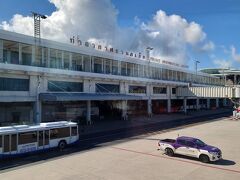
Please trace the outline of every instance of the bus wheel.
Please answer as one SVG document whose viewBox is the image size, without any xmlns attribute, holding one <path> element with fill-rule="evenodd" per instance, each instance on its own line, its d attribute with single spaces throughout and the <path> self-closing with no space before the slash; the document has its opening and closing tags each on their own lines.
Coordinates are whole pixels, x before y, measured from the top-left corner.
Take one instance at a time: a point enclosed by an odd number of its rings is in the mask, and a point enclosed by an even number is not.
<svg viewBox="0 0 240 180">
<path fill-rule="evenodd" d="M 58 145 L 58 147 L 61 151 L 62 150 L 66 147 L 67 144 L 65 140 L 61 140 Z"/>
</svg>

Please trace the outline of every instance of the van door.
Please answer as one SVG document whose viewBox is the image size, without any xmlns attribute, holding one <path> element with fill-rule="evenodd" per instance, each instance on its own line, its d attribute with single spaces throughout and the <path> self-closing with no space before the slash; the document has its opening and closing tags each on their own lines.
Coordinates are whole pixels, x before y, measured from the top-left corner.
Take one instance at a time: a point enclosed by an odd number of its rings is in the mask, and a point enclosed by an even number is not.
<svg viewBox="0 0 240 180">
<path fill-rule="evenodd" d="M 5 153 L 10 152 L 10 135 L 4 135 L 4 139 L 3 137 L 4 140 L 3 151 Z"/>
<path fill-rule="evenodd" d="M 44 131 L 39 131 L 38 134 L 38 149 L 42 149 L 44 145 L 44 134 L 43 136 Z"/>
<path fill-rule="evenodd" d="M 10 148 L 11 146 L 10 152 L 11 150 L 11 153 L 15 151 L 17 151 L 17 134 L 12 134 L 11 137 L 11 145 Z"/>
<path fill-rule="evenodd" d="M 45 130 L 44 133 L 44 148 L 49 148 L 49 130 Z"/>
</svg>

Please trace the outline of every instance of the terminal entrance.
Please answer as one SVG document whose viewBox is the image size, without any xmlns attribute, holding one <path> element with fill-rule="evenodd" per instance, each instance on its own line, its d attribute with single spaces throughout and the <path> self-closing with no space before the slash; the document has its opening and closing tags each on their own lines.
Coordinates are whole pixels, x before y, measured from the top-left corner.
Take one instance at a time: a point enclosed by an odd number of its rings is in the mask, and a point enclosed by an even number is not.
<svg viewBox="0 0 240 180">
<path fill-rule="evenodd" d="M 92 121 L 106 121 L 121 120 L 121 112 L 122 114 L 121 105 L 121 101 L 92 101 L 91 104 L 92 107 L 96 107 L 97 108 L 99 112 L 98 116 L 92 117 Z"/>
<path fill-rule="evenodd" d="M 197 101 L 196 99 L 187 99 L 187 110 L 193 111 L 191 110 L 197 110 L 197 103 L 196 105 Z"/>
<path fill-rule="evenodd" d="M 32 124 L 33 122 L 33 103 L 29 102 L 13 102 L 15 103 L 7 102 L 1 102 L 0 105 L 0 126 L 16 125 L 21 124 Z"/>
<path fill-rule="evenodd" d="M 183 105 L 183 100 L 181 99 L 173 99 L 175 100 L 171 100 L 171 112 L 179 112 L 184 110 Z"/>
<path fill-rule="evenodd" d="M 127 103 L 127 107 L 128 107 L 127 111 L 130 116 L 146 115 L 147 115 L 147 108 L 148 108 L 147 104 L 147 100 L 129 100 Z"/>
<path fill-rule="evenodd" d="M 153 114 L 156 114 L 167 113 L 167 100 L 152 100 L 152 108 Z"/>
</svg>

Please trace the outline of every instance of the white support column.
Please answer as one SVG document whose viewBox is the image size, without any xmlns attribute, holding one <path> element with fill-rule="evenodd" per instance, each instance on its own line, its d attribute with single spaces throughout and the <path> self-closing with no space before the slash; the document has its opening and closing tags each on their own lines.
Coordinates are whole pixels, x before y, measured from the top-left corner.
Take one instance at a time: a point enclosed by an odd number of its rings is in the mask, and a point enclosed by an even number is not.
<svg viewBox="0 0 240 180">
<path fill-rule="evenodd" d="M 110 60 L 110 74 L 112 74 L 113 70 L 113 62 L 114 61 Z"/>
<path fill-rule="evenodd" d="M 153 89 L 152 84 L 147 84 L 147 92 L 148 100 L 147 104 L 148 106 L 148 115 L 150 119 L 152 116 L 152 101 L 151 96 L 153 93 Z"/>
<path fill-rule="evenodd" d="M 216 98 L 216 108 L 219 108 L 219 98 Z"/>
<path fill-rule="evenodd" d="M 72 53 L 69 53 L 69 69 L 72 70 L 73 69 L 72 66 Z"/>
<path fill-rule="evenodd" d="M 47 59 L 46 66 L 49 67 L 50 67 L 50 48 L 47 48 Z"/>
<path fill-rule="evenodd" d="M 42 46 L 41 51 L 41 65 L 42 67 L 46 67 L 46 65 L 44 61 L 45 59 L 44 52 L 44 48 Z"/>
<path fill-rule="evenodd" d="M 124 120 L 128 120 L 127 111 L 127 100 L 123 100 L 121 103 L 122 109 L 122 119 Z"/>
<path fill-rule="evenodd" d="M 8 49 L 7 51 L 7 59 L 5 59 L 5 63 L 10 63 L 11 61 L 11 53 Z"/>
<path fill-rule="evenodd" d="M 152 116 L 152 102 L 151 97 L 149 97 L 148 102 L 148 115 L 150 119 Z"/>
<path fill-rule="evenodd" d="M 0 62 L 3 62 L 3 40 L 0 40 Z"/>
<path fill-rule="evenodd" d="M 92 55 L 90 59 L 90 63 L 91 71 L 89 72 L 94 72 L 95 71 L 94 66 L 94 64 L 95 60 L 93 56 Z"/>
<path fill-rule="evenodd" d="M 137 64 L 137 73 L 138 73 L 137 77 L 140 77 L 140 67 L 139 66 L 141 65 Z"/>
<path fill-rule="evenodd" d="M 40 76 L 39 75 L 36 79 L 36 96 L 35 109 L 36 107 L 35 112 L 35 123 L 37 123 L 37 124 L 41 122 L 41 106 L 42 108 L 41 103 L 41 101 L 39 99 L 39 95 L 42 84 L 42 80 Z"/>
<path fill-rule="evenodd" d="M 30 46 L 32 47 L 32 58 L 31 65 L 35 65 L 35 46 L 34 45 Z"/>
<path fill-rule="evenodd" d="M 92 124 L 91 117 L 91 102 L 89 99 L 87 102 L 87 115 L 86 113 L 87 117 L 86 115 L 87 124 Z"/>
<path fill-rule="evenodd" d="M 35 113 L 35 117 L 34 120 L 35 118 L 35 123 L 38 124 L 41 122 L 41 115 L 42 109 L 42 105 L 40 100 L 37 100 L 35 103 L 35 111 L 34 109 Z"/>
<path fill-rule="evenodd" d="M 17 43 L 19 44 L 19 64 L 22 64 L 22 44 L 21 43 Z"/>
<path fill-rule="evenodd" d="M 61 56 L 61 68 L 64 69 L 64 51 L 62 51 Z"/>
<path fill-rule="evenodd" d="M 187 99 L 188 98 L 184 97 L 183 102 L 184 113 L 186 114 L 187 112 Z"/>
<path fill-rule="evenodd" d="M 167 86 L 167 98 L 168 96 L 167 103 L 167 112 L 170 113 L 171 113 L 171 99 L 172 91 L 172 87 L 171 86 Z"/>
<path fill-rule="evenodd" d="M 170 113 L 171 113 L 171 99 L 169 97 L 167 100 L 167 112 Z"/>
<path fill-rule="evenodd" d="M 95 82 L 91 80 L 85 79 L 83 83 L 83 92 L 90 93 L 95 93 Z"/>
<path fill-rule="evenodd" d="M 210 109 L 210 99 L 208 97 L 207 102 L 207 109 Z"/>
<path fill-rule="evenodd" d="M 238 84 L 237 83 L 236 80 L 237 82 L 236 75 L 237 74 L 234 74 L 234 85 Z"/>
<path fill-rule="evenodd" d="M 101 58 L 101 72 L 105 74 L 105 60 L 104 62 L 103 58 Z"/>
<path fill-rule="evenodd" d="M 118 61 L 118 75 L 121 75 L 121 61 Z"/>
<path fill-rule="evenodd" d="M 197 98 L 196 101 L 196 109 L 199 110 L 200 108 L 199 102 L 199 98 Z"/>
</svg>

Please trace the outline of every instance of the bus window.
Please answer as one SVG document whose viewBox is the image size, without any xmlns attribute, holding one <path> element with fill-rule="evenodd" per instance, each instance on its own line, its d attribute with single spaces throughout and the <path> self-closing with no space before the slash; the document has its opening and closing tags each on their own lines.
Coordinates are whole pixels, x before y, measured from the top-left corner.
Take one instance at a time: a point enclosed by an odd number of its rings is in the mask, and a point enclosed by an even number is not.
<svg viewBox="0 0 240 180">
<path fill-rule="evenodd" d="M 17 149 L 17 135 L 16 134 L 12 134 L 11 137 L 11 151 L 16 151 Z"/>
<path fill-rule="evenodd" d="M 71 136 L 77 136 L 78 132 L 77 131 L 77 127 L 71 127 Z"/>
<path fill-rule="evenodd" d="M 51 129 L 50 132 L 50 139 L 56 139 L 65 137 L 69 137 L 70 135 L 70 128 L 68 127 L 66 128 L 61 128 Z"/>
<path fill-rule="evenodd" d="M 43 146 L 43 131 L 39 131 L 39 135 L 38 146 Z"/>
<path fill-rule="evenodd" d="M 44 145 L 49 145 L 49 130 L 46 130 L 45 132 Z"/>
<path fill-rule="evenodd" d="M 19 145 L 21 144 L 25 144 L 37 142 L 37 132 L 35 131 L 31 132 L 21 133 L 19 135 Z"/>
<path fill-rule="evenodd" d="M 2 146 L 2 136 L 0 134 L 0 149 Z"/>
<path fill-rule="evenodd" d="M 7 135 L 4 135 L 4 147 L 3 152 L 9 152 L 10 148 L 9 145 L 10 147 L 9 138 L 11 136 Z"/>
</svg>

